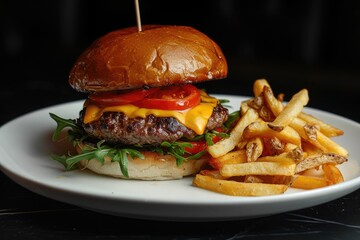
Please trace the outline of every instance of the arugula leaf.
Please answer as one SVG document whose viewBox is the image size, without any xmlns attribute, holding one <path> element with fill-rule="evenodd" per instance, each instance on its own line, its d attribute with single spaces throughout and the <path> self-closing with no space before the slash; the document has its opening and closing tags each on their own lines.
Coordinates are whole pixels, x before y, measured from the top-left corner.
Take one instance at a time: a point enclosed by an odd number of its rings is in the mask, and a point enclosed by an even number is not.
<svg viewBox="0 0 360 240">
<path fill-rule="evenodd" d="M 51 155 L 52 159 L 57 161 L 63 165 L 66 170 L 72 170 L 76 169 L 76 163 L 77 163 L 83 160 L 88 160 L 95 159 L 103 165 L 105 161 L 105 157 L 109 157 L 112 162 L 118 162 L 122 173 L 125 177 L 129 177 L 128 172 L 128 155 L 132 158 L 144 158 L 140 151 L 126 148 L 122 148 L 119 146 L 114 147 L 103 144 L 106 142 L 104 140 L 97 142 L 96 147 L 92 147 L 86 143 L 86 148 L 84 148 L 82 152 L 76 155 L 72 156 L 68 155 L 68 156 Z M 53 141 L 57 141 L 62 130 L 68 127 L 71 129 L 68 131 L 69 140 L 75 144 L 83 142 L 87 137 L 87 136 L 84 130 L 78 125 L 77 125 L 75 120 L 62 118 L 50 112 L 50 117 L 56 121 L 57 125 L 52 137 Z"/>
<path fill-rule="evenodd" d="M 228 129 L 230 129 L 236 121 L 238 121 L 240 117 L 240 111 L 238 110 L 239 111 L 235 111 L 229 114 L 228 119 L 224 124 L 224 126 Z"/>
<path fill-rule="evenodd" d="M 227 108 L 232 108 L 232 106 L 227 104 L 228 103 L 231 101 L 227 99 L 219 99 L 220 104 Z"/>
<path fill-rule="evenodd" d="M 49 113 L 50 117 L 57 123 L 57 126 L 54 132 L 52 137 L 53 141 L 57 141 L 60 135 L 61 131 L 65 128 L 70 127 L 71 129 L 70 131 L 69 129 L 70 136 L 80 136 L 84 134 L 84 132 L 82 128 L 78 125 L 77 125 L 75 120 L 71 119 L 65 119 L 58 116 L 52 113 Z"/>
<path fill-rule="evenodd" d="M 77 163 L 83 160 L 90 160 L 95 159 L 102 164 L 106 163 L 105 162 L 105 157 L 109 157 L 112 162 L 118 162 L 122 173 L 125 177 L 129 177 L 128 172 L 128 154 L 133 158 L 139 158 L 144 159 L 144 156 L 139 151 L 132 149 L 125 149 L 127 148 L 118 149 L 105 145 L 103 145 L 99 142 L 97 145 L 97 147 L 90 150 L 86 149 L 81 153 L 74 156 L 62 156 L 52 155 L 51 158 L 63 164 L 66 170 L 71 170 L 76 169 L 76 163 Z"/>
</svg>

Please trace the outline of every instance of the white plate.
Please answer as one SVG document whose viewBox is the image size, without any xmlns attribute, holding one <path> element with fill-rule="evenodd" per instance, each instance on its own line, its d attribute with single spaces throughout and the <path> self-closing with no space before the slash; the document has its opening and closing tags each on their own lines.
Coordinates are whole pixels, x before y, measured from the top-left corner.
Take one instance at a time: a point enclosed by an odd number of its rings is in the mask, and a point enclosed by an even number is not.
<svg viewBox="0 0 360 240">
<path fill-rule="evenodd" d="M 258 197 L 236 197 L 224 195 L 208 191 L 192 186 L 192 177 L 188 177 L 181 180 L 163 181 L 145 181 L 123 180 L 103 176 L 99 176 L 89 172 L 80 170 L 65 172 L 60 164 L 50 159 L 49 155 L 60 150 L 55 148 L 51 140 L 51 136 L 56 124 L 49 116 L 49 111 L 65 118 L 76 118 L 83 102 L 78 101 L 45 108 L 22 116 L 0 127 L 0 165 L 3 172 L 20 185 L 34 192 L 47 197 L 95 211 L 115 215 L 146 219 L 186 221 L 208 221 L 252 218 L 280 213 L 304 208 L 324 203 L 341 197 L 356 190 L 360 187 L 360 149 L 357 145 L 360 141 L 360 124 L 342 117 L 326 112 L 308 108 L 305 111 L 318 117 L 344 130 L 346 135 L 334 139 L 350 151 L 350 160 L 340 166 L 346 182 L 316 190 L 300 191 L 292 189 L 281 195 Z M 221 99 L 229 99 L 233 107 L 230 112 L 238 108 L 239 104 L 245 97 L 222 95 L 214 95 Z"/>
</svg>

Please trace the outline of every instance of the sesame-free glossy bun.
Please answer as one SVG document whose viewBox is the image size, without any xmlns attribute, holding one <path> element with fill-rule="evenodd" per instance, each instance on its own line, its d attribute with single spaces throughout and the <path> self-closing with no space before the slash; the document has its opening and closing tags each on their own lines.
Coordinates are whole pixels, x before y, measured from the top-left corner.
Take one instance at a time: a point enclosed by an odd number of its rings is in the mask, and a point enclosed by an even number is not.
<svg viewBox="0 0 360 240">
<path fill-rule="evenodd" d="M 156 152 L 144 151 L 143 153 L 144 159 L 137 158 L 133 159 L 128 155 L 128 171 L 129 177 L 125 177 L 122 173 L 118 162 L 112 162 L 110 158 L 105 159 L 104 164 L 95 159 L 83 160 L 79 162 L 82 169 L 87 169 L 95 173 L 111 177 L 127 179 L 148 180 L 171 180 L 178 179 L 198 173 L 204 166 L 207 162 L 209 158 L 208 156 L 203 156 L 202 158 L 194 160 L 186 160 L 179 166 L 177 166 L 175 158 L 170 155 L 164 155 Z M 81 146 L 77 145 L 77 151 L 81 152 Z"/>
<path fill-rule="evenodd" d="M 108 91 L 130 89 L 145 87 L 156 87 L 189 83 L 195 83 L 215 79 L 221 79 L 227 77 L 228 67 L 224 54 L 218 45 L 206 35 L 191 27 L 186 26 L 144 25 L 140 33 L 137 27 L 132 27 L 118 30 L 109 33 L 95 41 L 89 48 L 84 51 L 76 61 L 70 73 L 69 80 L 70 85 L 77 91 L 86 92 Z"/>
</svg>

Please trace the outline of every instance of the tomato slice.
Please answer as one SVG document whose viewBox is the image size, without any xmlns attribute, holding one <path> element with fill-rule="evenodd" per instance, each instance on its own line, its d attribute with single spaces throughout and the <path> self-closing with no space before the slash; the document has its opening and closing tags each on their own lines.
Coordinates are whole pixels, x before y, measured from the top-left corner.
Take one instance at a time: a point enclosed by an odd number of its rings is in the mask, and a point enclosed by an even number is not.
<svg viewBox="0 0 360 240">
<path fill-rule="evenodd" d="M 166 110 L 183 110 L 194 107 L 200 103 L 200 91 L 194 85 L 186 84 L 188 85 L 177 86 L 173 86 L 165 87 L 161 88 L 157 91 L 144 97 L 144 98 L 139 101 L 132 103 L 139 107 L 146 108 Z"/>
<path fill-rule="evenodd" d="M 115 93 L 103 93 L 91 94 L 88 98 L 93 102 L 98 105 L 107 106 L 112 106 L 130 104 L 143 108 L 155 109 L 168 110 L 183 110 L 194 107 L 200 103 L 200 91 L 194 85 L 186 84 L 188 85 L 177 86 L 173 86 L 158 88 L 142 89 L 134 90 L 129 92 L 117 94 Z"/>
<path fill-rule="evenodd" d="M 207 146 L 206 142 L 204 141 L 199 141 L 197 142 L 190 142 L 192 145 L 192 147 L 185 147 L 184 151 L 185 150 L 188 154 L 189 153 L 193 155 L 205 150 L 206 150 Z"/>
<path fill-rule="evenodd" d="M 160 89 L 156 88 L 151 88 L 149 89 L 139 89 L 124 93 L 118 94 L 114 93 L 110 93 L 90 94 L 88 98 L 96 104 L 100 105 L 111 106 L 121 105 L 128 104 L 139 101 L 145 97 L 149 95 L 154 93 Z"/>
</svg>

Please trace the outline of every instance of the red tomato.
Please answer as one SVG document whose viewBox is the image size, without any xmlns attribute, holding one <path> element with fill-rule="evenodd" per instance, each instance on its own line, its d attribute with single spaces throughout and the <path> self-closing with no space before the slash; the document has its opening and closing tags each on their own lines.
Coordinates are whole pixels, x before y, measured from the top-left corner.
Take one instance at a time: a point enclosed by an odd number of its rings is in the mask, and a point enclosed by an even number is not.
<svg viewBox="0 0 360 240">
<path fill-rule="evenodd" d="M 139 107 L 146 108 L 154 109 L 171 110 L 183 110 L 194 107 L 200 103 L 200 91 L 193 85 L 188 84 L 186 85 L 178 86 L 174 86 L 164 87 L 153 93 L 148 95 L 139 101 L 134 103 L 133 104 Z"/>
<path fill-rule="evenodd" d="M 158 88 L 152 88 L 148 89 L 139 89 L 135 90 L 125 93 L 117 94 L 113 93 L 109 93 L 91 94 L 88 98 L 98 105 L 112 106 L 128 104 L 138 101 L 142 99 L 148 95 L 152 94 L 159 90 Z"/>
<path fill-rule="evenodd" d="M 199 141 L 197 142 L 190 142 L 192 145 L 192 147 L 185 147 L 185 151 L 191 154 L 196 154 L 202 151 L 206 150 L 207 146 L 206 142 L 204 141 Z"/>
</svg>

